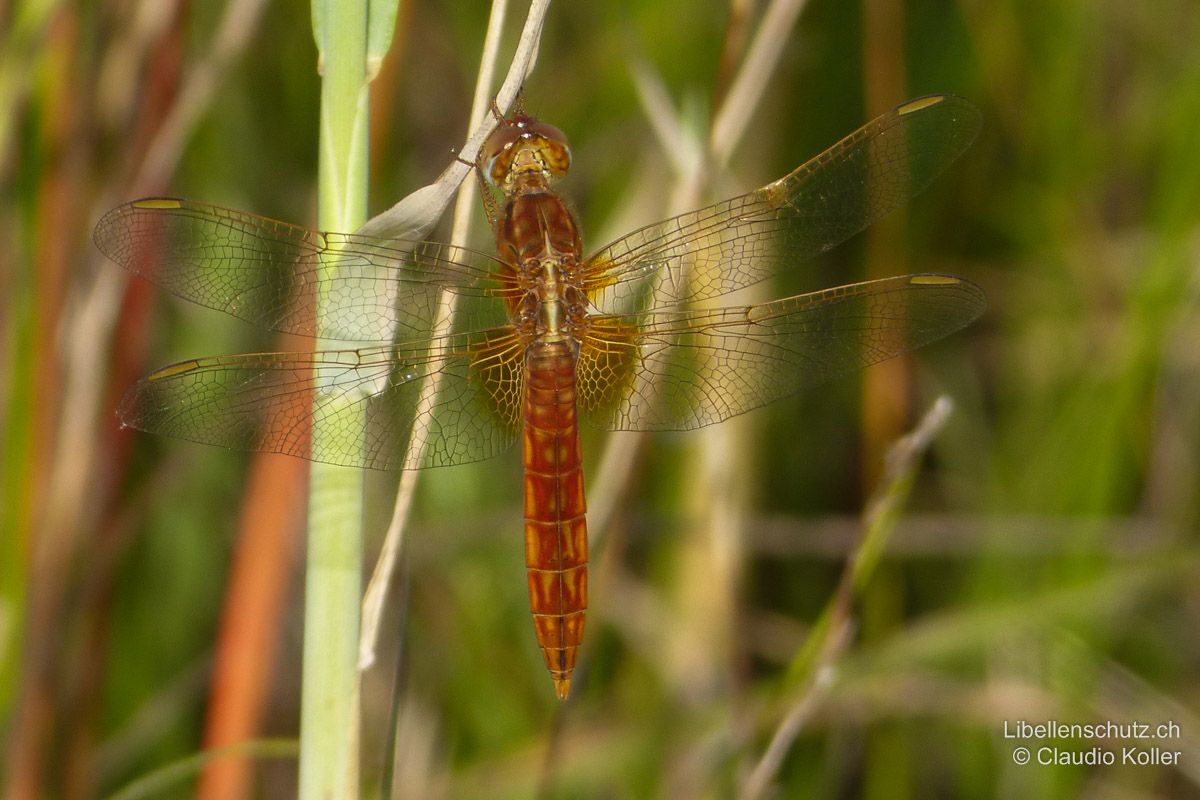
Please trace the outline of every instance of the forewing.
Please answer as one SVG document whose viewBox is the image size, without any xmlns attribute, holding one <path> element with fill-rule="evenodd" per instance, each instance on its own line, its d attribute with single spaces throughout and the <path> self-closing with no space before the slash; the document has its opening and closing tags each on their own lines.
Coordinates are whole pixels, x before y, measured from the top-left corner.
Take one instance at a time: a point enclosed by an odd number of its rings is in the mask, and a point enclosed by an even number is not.
<svg viewBox="0 0 1200 800">
<path fill-rule="evenodd" d="M 970 103 L 958 97 L 943 95 L 915 99 L 872 121 L 789 174 L 761 189 L 642 228 L 613 242 L 588 259 L 583 269 L 585 287 L 600 314 L 617 314 L 718 296 L 761 281 L 835 246 L 902 205 L 919 192 L 965 150 L 979 130 L 980 114 Z"/>
<path fill-rule="evenodd" d="M 213 357 L 182 362 L 156 371 L 134 385 L 118 410 L 123 423 L 142 430 L 233 449 L 275 452 L 346 466 L 392 469 L 444 466 L 488 458 L 510 446 L 518 431 L 522 388 L 521 349 L 511 329 L 450 335 L 418 347 L 371 347 L 352 350 L 304 353 L 265 353 Z"/>
<path fill-rule="evenodd" d="M 967 325 L 981 314 L 986 305 L 983 290 L 966 280 L 948 275 L 911 275 L 849 285 L 750 306 L 676 312 L 658 312 L 594 318 L 582 346 L 578 372 L 580 409 L 589 423 L 603 430 L 685 430 L 712 424 L 759 407 L 804 388 L 923 346 Z"/>
<path fill-rule="evenodd" d="M 492 274 L 493 257 L 436 243 L 384 239 L 348 234 L 319 232 L 250 214 L 182 199 L 152 198 L 124 204 L 107 213 L 96 226 L 94 240 L 101 251 L 128 271 L 149 280 L 190 301 L 225 312 L 266 329 L 351 341 L 378 342 L 419 338 L 430 333 L 441 289 L 468 296 L 493 296 L 503 291 Z"/>
</svg>

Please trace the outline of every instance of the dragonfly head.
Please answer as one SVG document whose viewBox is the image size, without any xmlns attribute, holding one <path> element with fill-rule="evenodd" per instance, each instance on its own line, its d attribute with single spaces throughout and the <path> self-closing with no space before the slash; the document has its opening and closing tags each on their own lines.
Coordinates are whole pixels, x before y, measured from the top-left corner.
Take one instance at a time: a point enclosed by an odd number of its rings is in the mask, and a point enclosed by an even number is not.
<svg viewBox="0 0 1200 800">
<path fill-rule="evenodd" d="M 486 180 L 492 185 L 502 190 L 512 187 L 522 176 L 540 176 L 548 182 L 565 174 L 569 170 L 571 159 L 570 147 L 564 134 L 554 126 L 540 122 L 525 114 L 519 113 L 506 120 L 493 132 L 480 151 L 479 166 Z"/>
</svg>

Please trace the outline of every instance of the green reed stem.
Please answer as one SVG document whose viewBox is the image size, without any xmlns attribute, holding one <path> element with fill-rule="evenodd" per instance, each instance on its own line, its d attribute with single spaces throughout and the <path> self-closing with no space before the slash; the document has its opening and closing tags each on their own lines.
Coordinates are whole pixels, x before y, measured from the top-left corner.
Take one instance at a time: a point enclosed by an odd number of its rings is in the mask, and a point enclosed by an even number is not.
<svg viewBox="0 0 1200 800">
<path fill-rule="evenodd" d="M 299 779 L 300 797 L 305 800 L 358 797 L 358 708 L 357 663 L 362 573 L 363 471 L 314 462 L 310 476 L 308 551 L 306 582 Z M 323 230 L 354 231 L 367 217 L 369 0 L 313 0 L 313 21 L 323 74 L 320 115 L 318 223 Z M 314 404 L 321 409 L 313 428 L 314 450 L 323 440 L 352 438 L 362 427 L 358 415 L 342 406 L 353 398 L 323 396 L 319 388 Z M 328 298 L 318 297 L 318 319 Z"/>
</svg>

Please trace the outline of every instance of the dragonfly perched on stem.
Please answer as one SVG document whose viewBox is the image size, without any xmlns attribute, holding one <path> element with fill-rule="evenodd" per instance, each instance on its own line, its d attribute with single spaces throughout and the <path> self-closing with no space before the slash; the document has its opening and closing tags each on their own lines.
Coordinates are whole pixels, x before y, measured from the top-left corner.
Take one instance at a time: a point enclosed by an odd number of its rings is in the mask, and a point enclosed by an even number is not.
<svg viewBox="0 0 1200 800">
<path fill-rule="evenodd" d="M 915 274 L 857 283 L 750 305 L 713 305 L 713 300 L 779 274 L 842 242 L 916 194 L 967 148 L 979 129 L 979 112 L 961 97 L 938 95 L 914 99 L 884 114 L 779 180 L 754 191 L 635 230 L 585 257 L 579 225 L 552 185 L 570 166 L 571 152 L 561 131 L 520 112 L 502 120 L 475 163 L 492 196 L 486 205 L 498 248 L 496 256 L 442 244 L 323 232 L 187 200 L 154 197 L 122 205 L 101 218 L 95 243 L 110 259 L 182 297 L 270 329 L 356 344 L 340 350 L 232 355 L 193 359 L 161 368 L 135 384 L 118 409 L 122 422 L 135 428 L 225 447 L 278 452 L 341 465 L 386 469 L 419 469 L 489 458 L 522 440 L 527 575 L 536 635 L 559 697 L 567 697 L 586 614 L 587 533 L 578 419 L 606 430 L 685 430 L 716 423 L 810 386 L 938 340 L 977 318 L 986 306 L 982 290 L 964 278 L 941 274 Z M 341 416 L 335 435 L 312 439 L 314 420 Z M 453 296 L 455 311 L 447 329 L 437 318 L 445 292 Z"/>
</svg>

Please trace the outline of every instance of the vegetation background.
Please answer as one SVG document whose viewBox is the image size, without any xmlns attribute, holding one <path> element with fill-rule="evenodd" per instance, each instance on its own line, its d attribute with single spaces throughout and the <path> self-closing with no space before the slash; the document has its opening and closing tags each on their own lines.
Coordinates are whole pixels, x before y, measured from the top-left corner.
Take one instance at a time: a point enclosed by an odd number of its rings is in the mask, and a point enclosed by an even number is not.
<svg viewBox="0 0 1200 800">
<path fill-rule="evenodd" d="M 983 285 L 992 305 L 979 323 L 907 360 L 785 401 L 706 433 L 645 438 L 628 473 L 591 491 L 618 499 L 593 551 L 592 608 L 582 667 L 569 703 L 555 701 L 527 620 L 520 536 L 520 462 L 515 455 L 423 474 L 377 664 L 363 679 L 362 773 L 365 795 L 404 797 L 747 797 L 768 786 L 778 797 L 1200 798 L 1200 147 L 1200 6 L 1192 0 L 1128 3 L 1105 0 L 808 0 L 739 147 L 713 183 L 727 194 L 775 179 L 886 108 L 917 94 L 950 91 L 972 99 L 986 117 L 981 138 L 910 210 L 772 286 L 778 295 L 906 271 L 953 271 Z M 150 774 L 165 780 L 123 796 L 187 797 L 290 796 L 296 780 L 287 742 L 298 726 L 304 461 L 250 456 L 118 430 L 112 408 L 135 376 L 177 358 L 280 347 L 280 340 L 127 279 L 93 249 L 89 232 L 104 209 L 147 193 L 191 197 L 305 224 L 314 222 L 318 86 L 308 4 L 299 0 L 225 2 L 13 0 L 0 3 L 0 634 L 0 789 L 10 798 L 107 796 Z M 592 246 L 666 213 L 672 164 L 653 133 L 636 75 L 655 75 L 692 130 L 703 131 L 762 18 L 762 4 L 697 0 L 562 3 L 552 7 L 525 104 L 571 137 L 576 167 L 566 184 Z M 488 11 L 483 4 L 403 3 L 393 49 L 372 89 L 372 211 L 435 179 L 461 144 Z M 1007 738 L 1017 721 L 1176 723 L 1178 736 L 1165 741 Z M 943 393 L 956 406 L 913 475 L 889 482 L 882 454 Z M 395 474 L 370 479 L 367 533 L 376 549 L 390 514 Z M 1014 764 L 1017 746 L 1054 747 L 1075 760 L 1115 753 L 1115 766 Z M 273 738 L 242 761 L 189 756 L 243 737 Z M 1125 746 L 1180 752 L 1171 766 L 1122 765 Z M 906 505 L 881 521 L 863 512 L 874 492 L 898 501 L 911 484 Z M 588 473 L 599 474 L 607 439 L 587 433 Z M 887 545 L 878 563 L 860 544 L 870 526 Z M 489 246 L 480 210 L 475 245 Z"/>
</svg>

